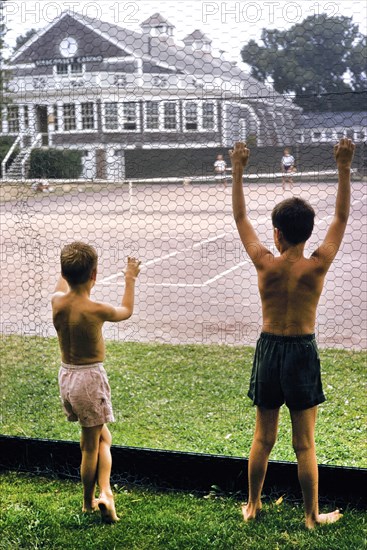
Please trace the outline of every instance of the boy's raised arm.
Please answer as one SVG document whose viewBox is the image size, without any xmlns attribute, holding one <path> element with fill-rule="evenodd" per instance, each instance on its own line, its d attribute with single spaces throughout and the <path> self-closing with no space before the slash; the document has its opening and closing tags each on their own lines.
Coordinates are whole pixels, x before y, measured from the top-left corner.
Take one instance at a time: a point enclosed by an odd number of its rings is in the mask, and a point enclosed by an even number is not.
<svg viewBox="0 0 367 550">
<path fill-rule="evenodd" d="M 66 280 L 60 275 L 54 290 L 53 296 L 56 294 L 60 293 L 64 294 L 68 292 L 69 290 L 69 286 Z"/>
<path fill-rule="evenodd" d="M 134 258 L 128 258 L 127 267 L 125 273 L 125 290 L 122 298 L 120 307 L 115 307 L 103 304 L 102 307 L 102 313 L 103 321 L 117 322 L 128 319 L 132 315 L 134 306 L 135 286 L 135 281 L 140 271 L 140 266 L 141 262 Z"/>
<path fill-rule="evenodd" d="M 340 247 L 347 223 L 350 209 L 350 198 L 351 192 L 350 179 L 351 165 L 354 153 L 355 147 L 354 143 L 349 139 L 343 138 L 334 148 L 334 154 L 338 171 L 338 185 L 334 217 L 330 225 L 325 238 L 321 245 L 311 256 L 319 260 L 322 267 L 326 272 L 334 259 Z"/>
<path fill-rule="evenodd" d="M 247 215 L 245 196 L 243 190 L 243 185 L 242 181 L 244 168 L 247 164 L 249 158 L 250 152 L 245 143 L 237 142 L 234 147 L 229 153 L 231 159 L 233 184 L 232 191 L 232 207 L 234 217 L 241 240 L 249 256 L 257 268 L 262 266 L 261 264 L 266 254 L 271 254 L 269 250 L 261 243 Z"/>
</svg>

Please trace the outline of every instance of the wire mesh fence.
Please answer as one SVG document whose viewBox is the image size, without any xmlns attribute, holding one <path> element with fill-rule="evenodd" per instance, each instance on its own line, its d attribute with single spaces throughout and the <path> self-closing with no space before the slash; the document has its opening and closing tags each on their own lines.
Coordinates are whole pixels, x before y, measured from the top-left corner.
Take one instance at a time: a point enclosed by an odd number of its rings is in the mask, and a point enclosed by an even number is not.
<svg viewBox="0 0 367 550">
<path fill-rule="evenodd" d="M 352 173 L 351 215 L 341 249 L 328 274 L 319 304 L 316 333 L 320 347 L 366 350 L 366 156 L 367 114 L 355 105 L 362 102 L 366 89 L 363 62 L 358 83 L 354 75 L 354 89 L 345 82 L 335 92 L 313 73 L 308 73 L 308 85 L 291 92 L 276 92 L 279 83 L 274 76 L 261 81 L 261 71 L 238 65 L 219 49 L 214 35 L 219 24 L 225 33 L 255 17 L 259 3 L 232 3 L 236 21 L 222 11 L 227 3 L 201 2 L 163 2 L 161 14 L 147 14 L 142 2 L 109 3 L 110 18 L 98 3 L 73 3 L 75 9 L 63 9 L 62 1 L 55 13 L 39 12 L 35 31 L 11 54 L 4 70 L 7 81 L 3 97 L 1 125 L 3 142 L 1 196 L 1 334 L 5 339 L 9 335 L 55 337 L 49 301 L 60 271 L 59 256 L 62 245 L 77 240 L 94 244 L 98 253 L 98 277 L 92 296 L 96 300 L 119 305 L 124 288 L 124 269 L 127 256 L 138 257 L 142 262 L 133 317 L 123 324 L 106 324 L 104 334 L 106 340 L 179 344 L 255 345 L 261 326 L 261 309 L 255 270 L 239 239 L 232 214 L 229 148 L 237 141 L 246 141 L 252 155 L 243 182 L 251 221 L 262 242 L 276 254 L 270 211 L 284 198 L 299 196 L 309 201 L 316 211 L 316 225 L 305 252 L 308 257 L 322 242 L 334 213 L 337 182 L 333 145 L 344 136 L 357 143 Z M 313 18 L 318 33 L 322 14 L 310 14 L 300 2 L 301 15 L 289 1 L 283 25 L 289 37 L 277 36 L 282 46 L 305 35 L 304 54 L 310 55 L 303 19 Z M 24 19 L 25 3 L 8 2 L 5 14 L 10 22 Z M 329 14 L 331 26 L 345 21 L 340 12 Z M 361 52 L 361 33 L 356 33 L 350 46 Z M 330 51 L 320 42 L 317 63 Z M 329 71 L 341 72 L 335 56 Z M 186 12 L 194 13 L 189 32 Z M 291 66 L 300 78 L 304 66 Z M 176 12 L 173 20 L 162 12 L 172 13 L 174 3 Z M 243 43 L 237 41 L 238 57 Z M 343 44 L 342 28 L 337 36 Z"/>
</svg>

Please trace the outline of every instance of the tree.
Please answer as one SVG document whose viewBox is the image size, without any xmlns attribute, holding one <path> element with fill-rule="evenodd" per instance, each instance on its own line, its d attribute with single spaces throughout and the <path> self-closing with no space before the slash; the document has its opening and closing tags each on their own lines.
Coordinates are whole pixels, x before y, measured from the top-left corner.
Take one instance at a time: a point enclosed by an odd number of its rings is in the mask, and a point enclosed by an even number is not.
<svg viewBox="0 0 367 550">
<path fill-rule="evenodd" d="M 3 6 L 3 0 L 0 3 L 0 93 L 1 103 L 3 103 L 3 96 L 5 81 L 4 60 L 4 40 L 6 29 L 4 21 Z"/>
<path fill-rule="evenodd" d="M 16 51 L 20 49 L 33 35 L 37 32 L 36 29 L 30 29 L 23 35 L 18 36 L 16 40 L 16 45 L 15 43 L 14 51 Z"/>
<path fill-rule="evenodd" d="M 9 70 L 4 69 L 5 59 L 4 50 L 5 52 L 5 39 L 6 29 L 4 13 L 3 14 L 4 1 L 0 1 L 0 104 L 3 105 L 8 102 L 5 96 L 6 92 L 6 85 L 9 78 Z M 1 128 L 1 122 L 3 114 L 2 109 L 0 109 L 0 130 Z"/>
<path fill-rule="evenodd" d="M 366 69 L 366 37 L 359 32 L 358 26 L 352 23 L 352 19 L 344 16 L 329 17 L 324 14 L 309 17 L 285 31 L 263 29 L 261 37 L 263 43 L 260 47 L 253 39 L 241 49 L 242 60 L 251 66 L 251 75 L 262 82 L 271 79 L 275 90 L 283 94 L 295 94 L 295 103 L 307 110 L 361 110 L 361 102 L 357 95 L 367 93 Z"/>
</svg>

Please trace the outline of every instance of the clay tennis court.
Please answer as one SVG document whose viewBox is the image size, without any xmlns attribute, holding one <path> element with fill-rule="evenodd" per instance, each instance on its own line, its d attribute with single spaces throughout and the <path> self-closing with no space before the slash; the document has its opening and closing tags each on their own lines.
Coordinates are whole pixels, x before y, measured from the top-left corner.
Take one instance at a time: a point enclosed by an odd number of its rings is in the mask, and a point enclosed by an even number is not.
<svg viewBox="0 0 367 550">
<path fill-rule="evenodd" d="M 212 343 L 254 345 L 260 329 L 261 315 L 255 271 L 240 243 L 231 212 L 231 189 L 216 183 L 203 183 L 184 186 L 180 183 L 160 184 L 108 185 L 87 191 L 72 188 L 70 192 L 23 196 L 20 188 L 17 198 L 1 205 L 1 250 L 2 270 L 1 293 L 1 333 L 55 335 L 52 325 L 49 298 L 58 277 L 60 247 L 71 240 L 84 240 L 95 245 L 100 255 L 98 283 L 93 291 L 94 299 L 118 304 L 123 291 L 123 277 L 121 273 L 128 255 L 137 256 L 143 263 L 136 289 L 136 306 L 132 318 L 124 323 L 107 325 L 105 331 L 107 339 L 176 343 Z M 362 182 L 353 182 L 351 217 L 342 247 L 328 275 L 319 306 L 317 334 L 322 347 L 365 348 L 367 343 L 366 284 L 366 190 Z M 249 214 L 264 243 L 273 250 L 270 213 L 275 203 L 291 195 L 290 191 L 283 192 L 280 184 L 248 183 L 247 188 Z M 334 210 L 336 183 L 296 183 L 292 193 L 309 200 L 316 210 L 317 215 L 314 233 L 306 249 L 308 255 L 322 241 Z"/>
</svg>

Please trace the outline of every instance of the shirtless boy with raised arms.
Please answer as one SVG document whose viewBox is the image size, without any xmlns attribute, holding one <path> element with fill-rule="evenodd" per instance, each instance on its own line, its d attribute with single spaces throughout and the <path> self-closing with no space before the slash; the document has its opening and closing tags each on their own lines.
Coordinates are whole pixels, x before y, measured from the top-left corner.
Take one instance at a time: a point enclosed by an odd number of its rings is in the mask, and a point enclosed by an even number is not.
<svg viewBox="0 0 367 550">
<path fill-rule="evenodd" d="M 277 437 L 279 409 L 285 403 L 290 411 L 292 426 L 292 440 L 298 464 L 298 476 L 303 495 L 306 527 L 311 529 L 317 524 L 337 522 L 341 516 L 339 510 L 325 514 L 320 514 L 318 504 L 318 472 L 315 448 L 314 432 L 318 405 L 325 400 L 321 384 L 319 355 L 314 335 L 317 305 L 323 288 L 324 278 L 340 247 L 347 223 L 350 206 L 350 172 L 355 146 L 349 139 L 342 139 L 334 149 L 339 178 L 334 216 L 323 242 L 308 259 L 304 255 L 304 247 L 313 230 L 315 212 L 310 204 L 299 198 L 286 199 L 275 207 L 272 213 L 274 241 L 280 256 L 274 256 L 260 241 L 247 215 L 242 182 L 243 170 L 248 161 L 249 151 L 244 143 L 235 143 L 234 151 L 230 151 L 233 177 L 233 214 L 241 240 L 257 271 L 263 321 L 261 334 L 257 343 L 248 395 L 257 407 L 255 432 L 249 458 L 248 474 L 249 478 L 249 502 L 241 508 L 245 521 L 255 518 L 261 507 L 261 493 L 266 473 L 269 456 Z"/>
<path fill-rule="evenodd" d="M 64 247 L 61 252 L 61 274 L 52 297 L 53 322 L 57 332 L 61 351 L 62 361 L 58 376 L 61 399 L 68 421 L 79 421 L 81 428 L 81 478 L 83 486 L 83 512 L 100 510 L 103 520 L 108 523 L 118 522 L 110 481 L 112 460 L 110 450 L 112 439 L 106 423 L 114 421 L 111 400 L 110 389 L 103 363 L 105 356 L 105 346 L 101 328 L 106 321 L 117 322 L 127 319 L 132 315 L 134 304 L 135 281 L 139 273 L 140 262 L 134 258 L 128 258 L 125 274 L 125 290 L 119 307 L 90 300 L 90 293 L 96 281 L 97 269 L 97 254 L 93 246 L 80 242 L 74 242 Z M 98 500 L 95 495 L 97 481 L 100 491 Z"/>
</svg>

